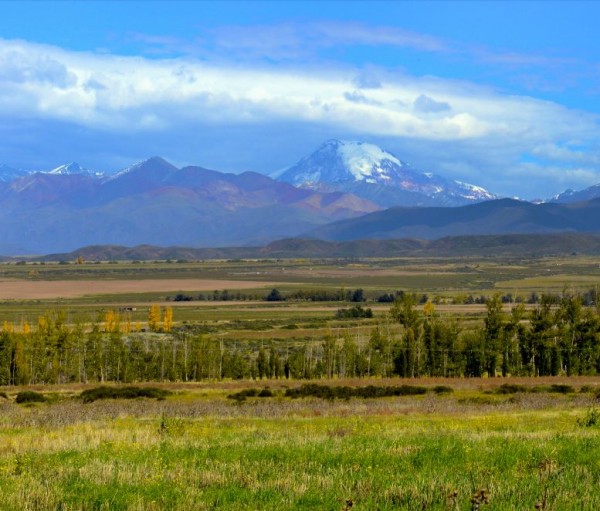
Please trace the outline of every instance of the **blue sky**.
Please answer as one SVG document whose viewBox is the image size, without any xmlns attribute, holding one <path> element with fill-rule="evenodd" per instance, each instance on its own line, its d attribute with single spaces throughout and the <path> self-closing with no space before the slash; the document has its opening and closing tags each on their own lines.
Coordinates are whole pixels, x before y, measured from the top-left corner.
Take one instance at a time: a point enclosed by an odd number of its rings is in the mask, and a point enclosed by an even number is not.
<svg viewBox="0 0 600 511">
<path fill-rule="evenodd" d="M 329 138 L 373 141 L 418 168 L 483 186 L 496 193 L 527 198 L 546 197 L 568 188 L 580 189 L 600 182 L 600 41 L 597 35 L 600 2 L 340 2 L 5 2 L 0 3 L 0 162 L 15 167 L 45 169 L 73 160 L 96 170 L 112 171 L 157 154 L 178 165 L 193 164 L 233 172 L 255 170 L 268 173 L 294 163 Z"/>
</svg>

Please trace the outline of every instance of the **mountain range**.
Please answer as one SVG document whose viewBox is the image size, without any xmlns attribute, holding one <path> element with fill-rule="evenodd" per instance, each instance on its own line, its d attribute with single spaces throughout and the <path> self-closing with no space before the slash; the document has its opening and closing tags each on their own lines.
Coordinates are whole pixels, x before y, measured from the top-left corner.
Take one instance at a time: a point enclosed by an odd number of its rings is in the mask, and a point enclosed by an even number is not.
<svg viewBox="0 0 600 511">
<path fill-rule="evenodd" d="M 263 246 L 242 247 L 199 248 L 176 246 L 169 247 L 146 245 L 130 247 L 115 245 L 97 245 L 83 247 L 71 252 L 26 258 L 35 261 L 74 261 L 81 257 L 86 261 L 111 261 L 184 260 L 288 258 L 345 258 L 386 257 L 437 257 L 441 254 L 452 257 L 475 256 L 532 257 L 557 256 L 571 256 L 573 253 L 600 256 L 600 234 L 559 233 L 555 234 L 518 234 L 446 237 L 436 240 L 401 239 L 383 240 L 372 239 L 340 242 L 298 238 L 278 240 Z M 15 261 L 23 260 L 23 257 L 3 259 Z"/>
<path fill-rule="evenodd" d="M 84 174 L 34 173 L 0 184 L 0 252 L 12 254 L 43 253 L 73 249 L 83 245 L 101 243 L 139 244 L 148 243 L 164 245 L 219 246 L 254 244 L 299 234 L 311 228 L 334 220 L 358 215 L 377 210 L 377 205 L 349 194 L 317 192 L 298 188 L 257 173 L 228 174 L 192 166 L 179 169 L 159 157 L 154 157 L 108 177 L 100 178 Z"/>
<path fill-rule="evenodd" d="M 406 237 L 428 239 L 457 235 L 572 231 L 596 232 L 593 218 L 598 218 L 599 201 L 573 204 L 577 200 L 600 196 L 600 185 L 581 192 L 565 192 L 546 204 L 534 205 L 526 202 L 503 199 L 477 185 L 471 185 L 419 170 L 373 144 L 329 140 L 311 154 L 272 177 L 254 172 L 231 174 L 196 166 L 178 168 L 160 157 L 153 157 L 111 175 L 87 169 L 74 162 L 41 172 L 24 171 L 0 164 L 0 253 L 17 255 L 69 251 L 85 245 L 107 244 L 128 245 L 150 244 L 163 246 L 220 247 L 260 245 L 284 238 L 303 236 L 333 240 Z"/>
<path fill-rule="evenodd" d="M 597 219 L 600 218 L 600 197 L 589 201 L 565 204 L 553 203 L 534 204 L 524 201 L 509 199 L 496 200 L 454 208 L 414 208 L 396 207 L 364 215 L 358 218 L 341 220 L 316 229 L 307 234 L 312 237 L 323 240 L 342 241 L 362 239 L 387 239 L 404 238 L 437 239 L 448 236 L 507 234 L 575 232 L 600 232 L 600 226 Z"/>
</svg>

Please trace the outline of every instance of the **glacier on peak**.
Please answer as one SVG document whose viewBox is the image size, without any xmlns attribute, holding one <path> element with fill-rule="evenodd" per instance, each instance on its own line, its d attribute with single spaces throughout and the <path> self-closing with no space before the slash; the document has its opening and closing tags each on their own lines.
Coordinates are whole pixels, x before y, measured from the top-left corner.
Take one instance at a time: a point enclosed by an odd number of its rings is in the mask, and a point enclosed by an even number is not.
<svg viewBox="0 0 600 511">
<path fill-rule="evenodd" d="M 481 187 L 445 178 L 430 172 L 421 172 L 378 146 L 367 142 L 349 141 L 332 139 L 325 142 L 312 153 L 273 177 L 298 187 L 327 191 L 341 191 L 353 193 L 363 198 L 372 200 L 385 207 L 396 205 L 458 205 L 496 198 L 497 197 Z"/>
<path fill-rule="evenodd" d="M 381 164 L 387 160 L 401 167 L 403 166 L 402 162 L 394 156 L 375 145 L 367 143 L 342 141 L 338 147 L 338 152 L 344 164 L 356 180 L 362 180 L 375 174 L 379 174 L 381 177 L 389 179 L 388 171 Z"/>
</svg>

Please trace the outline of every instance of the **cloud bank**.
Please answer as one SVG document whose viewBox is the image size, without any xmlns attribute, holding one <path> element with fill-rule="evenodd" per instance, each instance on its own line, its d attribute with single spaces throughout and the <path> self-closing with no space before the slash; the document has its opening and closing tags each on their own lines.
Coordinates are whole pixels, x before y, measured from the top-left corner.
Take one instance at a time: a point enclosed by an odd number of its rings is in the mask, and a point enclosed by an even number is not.
<svg viewBox="0 0 600 511">
<path fill-rule="evenodd" d="M 564 183 L 572 187 L 592 184 L 600 180 L 598 158 L 599 123 L 596 115 L 526 96 L 512 95 L 474 83 L 429 76 L 412 76 L 403 71 L 337 64 L 326 68 L 312 64 L 226 61 L 189 56 L 127 56 L 67 51 L 61 48 L 24 41 L 0 39 L 0 129 L 8 136 L 0 144 L 3 162 L 11 164 L 10 155 L 24 155 L 13 148 L 24 141 L 10 136 L 8 125 L 34 121 L 37 126 L 63 124 L 85 130 L 88 152 L 96 154 L 96 165 L 103 165 L 99 154 L 112 151 L 103 146 L 123 136 L 135 145 L 131 152 L 143 158 L 156 153 L 142 141 L 171 140 L 171 154 L 184 153 L 183 145 L 210 143 L 214 161 L 218 167 L 218 152 L 237 151 L 248 157 L 245 166 L 238 160 L 239 170 L 255 166 L 249 149 L 266 126 L 288 126 L 287 142 L 281 144 L 281 150 L 302 137 L 313 143 L 319 133 L 386 142 L 385 148 L 409 153 L 414 166 L 431 165 L 434 171 L 448 173 L 453 177 L 475 181 L 499 193 L 533 195 L 535 191 L 556 192 Z M 357 23 L 350 32 L 336 31 L 334 25 L 323 25 L 313 44 L 346 44 L 347 39 L 364 44 L 396 44 L 431 52 L 448 51 L 442 41 L 406 32 L 380 31 L 375 39 Z M 223 49 L 227 40 L 235 40 L 238 48 L 243 41 L 263 55 L 274 34 L 251 38 L 255 30 L 242 33 L 238 27 L 236 34 L 219 34 L 214 43 Z M 301 143 L 294 157 L 273 148 L 272 169 L 261 159 L 262 170 L 273 170 L 287 158 L 288 165 L 306 149 Z M 207 130 L 224 134 L 235 132 L 244 142 L 236 148 L 236 140 L 216 142 L 214 138 L 201 136 Z M 543 167 L 553 168 L 557 184 L 548 183 Z M 300 44 L 289 44 L 281 50 L 292 55 Z M 287 40 L 295 41 L 293 30 L 288 27 Z M 98 147 L 93 148 L 91 133 L 97 135 Z M 525 175 L 531 180 L 531 187 L 522 181 Z M 71 159 L 66 146 L 64 159 Z M 435 147 L 436 160 L 430 156 Z"/>
</svg>

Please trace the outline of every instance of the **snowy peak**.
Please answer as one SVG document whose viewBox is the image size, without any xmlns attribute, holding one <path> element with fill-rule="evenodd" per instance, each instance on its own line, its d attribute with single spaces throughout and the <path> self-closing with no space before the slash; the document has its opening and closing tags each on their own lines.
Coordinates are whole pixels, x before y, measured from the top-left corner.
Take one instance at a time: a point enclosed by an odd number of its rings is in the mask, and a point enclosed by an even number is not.
<svg viewBox="0 0 600 511">
<path fill-rule="evenodd" d="M 92 171 L 83 167 L 77 162 L 70 162 L 70 163 L 62 165 L 44 173 L 55 175 L 84 175 L 92 177 L 102 177 L 103 173 Z"/>
<path fill-rule="evenodd" d="M 158 182 L 163 180 L 178 170 L 177 168 L 162 158 L 157 156 L 155 156 L 145 160 L 138 162 L 119 171 L 108 178 L 107 181 L 121 180 L 124 178 L 132 178 L 143 177 L 143 178 Z"/>
<path fill-rule="evenodd" d="M 361 142 L 333 140 L 328 140 L 314 152 L 280 174 L 278 179 L 300 187 L 319 190 L 352 192 L 364 198 L 374 200 L 384 207 L 399 205 L 413 206 L 452 205 L 459 205 L 498 198 L 482 187 L 448 179 L 430 172 L 420 172 L 394 155 L 373 144 Z"/>
<path fill-rule="evenodd" d="M 392 179 L 395 168 L 400 168 L 406 165 L 393 155 L 372 144 L 352 141 L 342 141 L 333 139 L 324 143 L 313 153 L 285 171 L 279 176 L 280 180 L 299 186 L 319 188 L 319 183 L 325 184 L 362 181 L 374 184 L 384 184 Z"/>
</svg>

